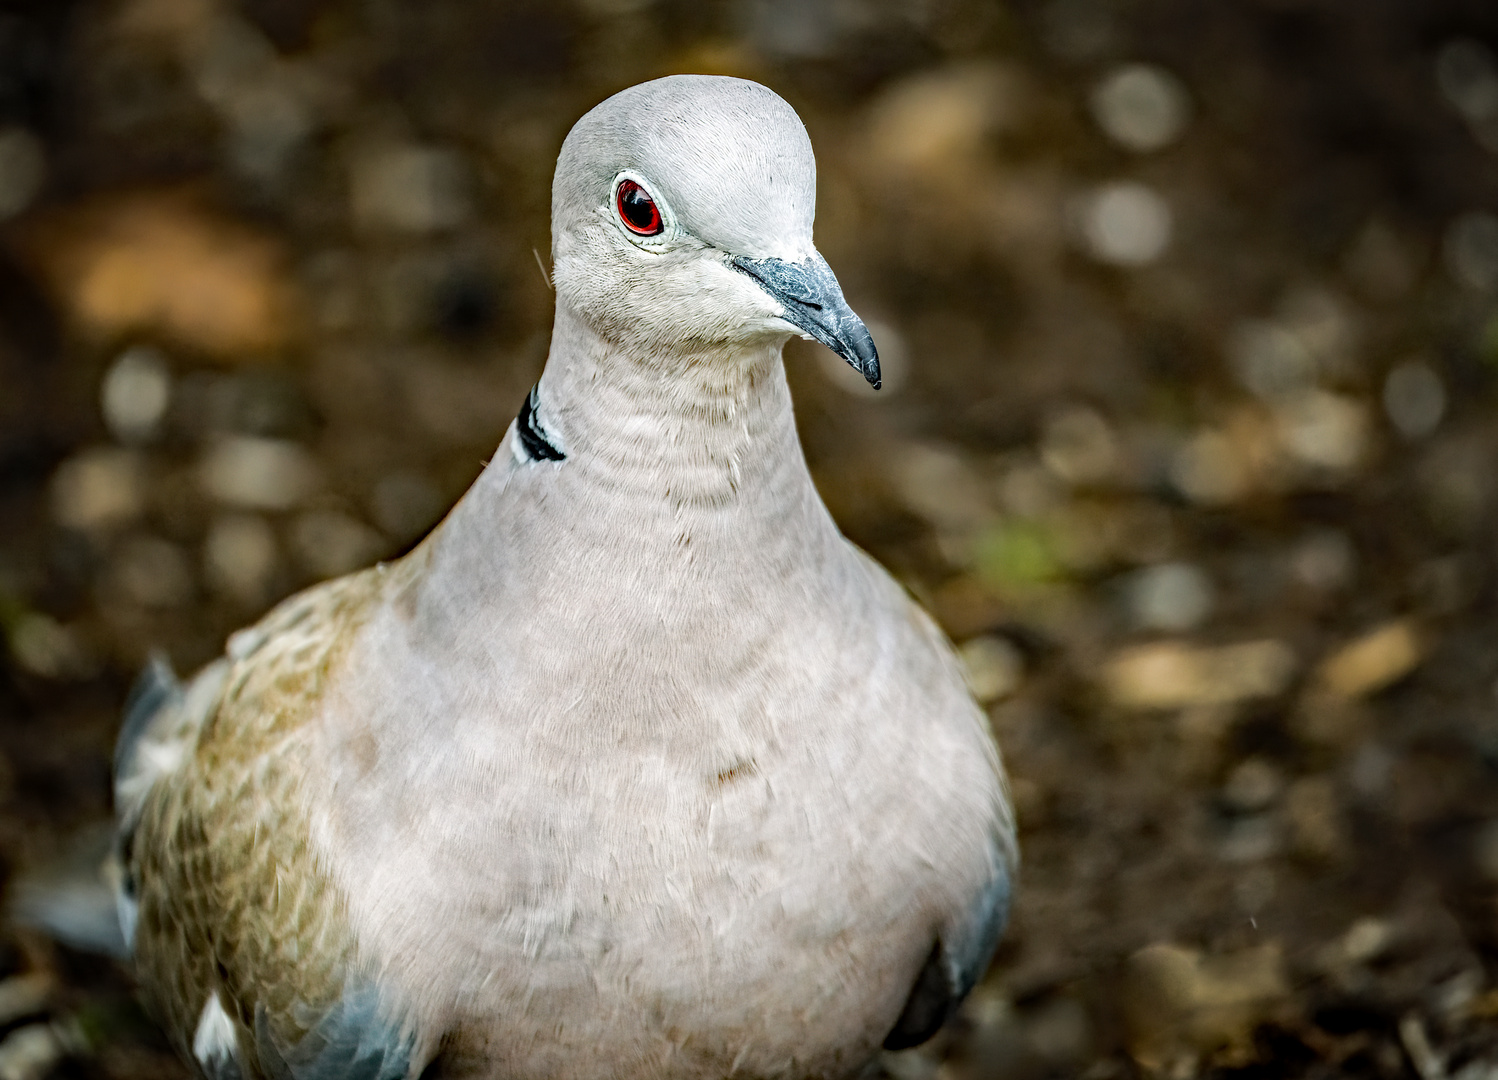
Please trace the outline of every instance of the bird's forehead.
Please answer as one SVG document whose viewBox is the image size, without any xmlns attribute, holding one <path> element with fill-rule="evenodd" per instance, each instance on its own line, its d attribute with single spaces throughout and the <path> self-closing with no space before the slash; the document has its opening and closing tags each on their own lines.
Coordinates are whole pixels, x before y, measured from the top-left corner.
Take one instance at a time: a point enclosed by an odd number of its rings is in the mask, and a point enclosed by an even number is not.
<svg viewBox="0 0 1498 1080">
<path fill-rule="evenodd" d="M 682 226 L 701 239 L 732 254 L 759 257 L 800 258 L 810 253 L 815 201 L 815 163 L 809 139 L 795 111 L 769 89 L 745 80 L 708 76 L 673 76 L 630 88 L 606 100 L 580 120 L 566 140 L 558 165 L 555 198 L 576 201 L 583 210 L 607 201 L 612 180 L 622 170 L 640 175 L 670 206 Z"/>
</svg>

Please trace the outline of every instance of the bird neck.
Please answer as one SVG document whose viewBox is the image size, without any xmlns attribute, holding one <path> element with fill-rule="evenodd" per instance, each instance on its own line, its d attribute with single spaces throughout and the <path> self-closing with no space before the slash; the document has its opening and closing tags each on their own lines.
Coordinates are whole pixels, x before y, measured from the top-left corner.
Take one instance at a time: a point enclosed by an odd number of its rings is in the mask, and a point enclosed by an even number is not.
<svg viewBox="0 0 1498 1080">
<path fill-rule="evenodd" d="M 533 400 L 533 420 L 554 444 L 562 460 L 525 460 L 514 431 L 434 539 L 435 572 L 451 578 L 483 603 L 481 580 L 499 574 L 506 589 L 523 587 L 522 579 L 546 583 L 553 573 L 595 580 L 605 590 L 643 574 L 655 590 L 682 587 L 705 567 L 750 567 L 791 579 L 819 572 L 842 551 L 842 540 L 810 478 L 798 437 L 778 340 L 737 352 L 714 349 L 641 357 L 623 351 L 560 307 L 550 355 Z"/>
<path fill-rule="evenodd" d="M 785 492 L 760 489 L 806 475 L 777 338 L 732 348 L 707 343 L 655 352 L 627 349 L 609 341 L 559 304 L 550 355 L 537 392 L 544 425 L 557 436 L 570 466 L 622 491 L 663 491 L 668 484 L 674 499 L 779 496 Z"/>
</svg>

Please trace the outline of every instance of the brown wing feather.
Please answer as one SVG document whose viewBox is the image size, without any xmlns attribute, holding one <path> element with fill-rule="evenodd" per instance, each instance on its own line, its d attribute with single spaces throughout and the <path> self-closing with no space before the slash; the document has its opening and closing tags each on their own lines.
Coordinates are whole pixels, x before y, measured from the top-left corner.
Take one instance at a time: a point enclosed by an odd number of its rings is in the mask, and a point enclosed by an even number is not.
<svg viewBox="0 0 1498 1080">
<path fill-rule="evenodd" d="M 397 573 L 377 568 L 324 584 L 287 601 L 230 644 L 231 665 L 218 706 L 208 713 L 196 742 L 180 767 L 162 778 L 148 795 L 130 853 L 140 904 L 135 956 L 142 990 L 181 1049 L 188 1053 L 204 1002 L 217 990 L 225 1009 L 242 1024 L 240 1051 L 255 1077 L 265 1076 L 249 1034 L 261 1009 L 278 1045 L 295 1046 L 319 1017 L 338 1002 L 350 978 L 360 976 L 360 959 L 343 917 L 343 902 L 311 852 L 299 767 L 309 749 L 308 719 L 314 714 L 326 680 L 373 602 Z"/>
</svg>

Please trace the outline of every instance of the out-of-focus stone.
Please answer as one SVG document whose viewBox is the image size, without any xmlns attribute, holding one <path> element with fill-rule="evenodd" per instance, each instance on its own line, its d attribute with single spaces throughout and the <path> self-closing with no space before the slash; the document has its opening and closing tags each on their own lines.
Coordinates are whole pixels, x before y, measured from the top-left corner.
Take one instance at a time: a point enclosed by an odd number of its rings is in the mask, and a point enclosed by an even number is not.
<svg viewBox="0 0 1498 1080">
<path fill-rule="evenodd" d="M 12 1030 L 0 1044 L 0 1080 L 40 1080 L 49 1075 L 71 1051 L 82 1048 L 82 1033 L 73 1032 L 67 1039 L 58 1026 L 51 1023 L 34 1023 Z"/>
<path fill-rule="evenodd" d="M 205 578 L 211 589 L 234 598 L 248 608 L 264 603 L 277 567 L 277 545 L 274 532 L 265 520 L 253 514 L 229 514 L 215 518 L 205 538 L 203 552 Z"/>
<path fill-rule="evenodd" d="M 1282 828 L 1275 815 L 1266 813 L 1235 817 L 1226 822 L 1217 850 L 1219 858 L 1226 863 L 1245 864 L 1261 862 L 1278 856 L 1283 846 Z M 1251 885 L 1246 893 L 1238 892 L 1240 906 L 1250 911 L 1261 910 L 1268 897 L 1261 900 L 1255 897 Z M 1245 889 L 1245 882 L 1239 882 L 1239 890 Z"/>
<path fill-rule="evenodd" d="M 1347 586 L 1353 579 L 1356 568 L 1356 551 L 1345 533 L 1331 529 L 1319 529 L 1308 534 L 1296 543 L 1289 556 L 1290 569 L 1295 579 L 1308 588 L 1321 592 L 1330 592 Z"/>
<path fill-rule="evenodd" d="M 1239 763 L 1229 774 L 1221 790 L 1220 796 L 1225 808 L 1236 813 L 1244 814 L 1261 812 L 1272 806 L 1279 798 L 1285 787 L 1285 780 L 1280 770 L 1274 763 L 1263 757 L 1251 757 Z"/>
<path fill-rule="evenodd" d="M 997 485 L 998 497 L 1003 510 L 1012 515 L 1024 518 L 1039 518 L 1059 508 L 1065 503 L 1066 493 L 1051 471 L 1043 467 L 1031 456 L 1022 453 L 1004 464 Z"/>
<path fill-rule="evenodd" d="M 298 331 L 298 304 L 280 245 L 266 235 L 206 210 L 197 200 L 180 194 L 154 194 L 113 197 L 39 224 L 29 246 L 69 315 L 82 327 L 100 339 L 135 334 L 158 335 L 191 349 L 229 358 L 259 355 L 286 345 Z"/>
<path fill-rule="evenodd" d="M 1141 267 L 1154 262 L 1162 256 L 1169 245 L 1173 229 L 1173 215 L 1167 201 L 1150 187 L 1137 181 L 1115 181 L 1100 187 L 1083 200 L 1080 209 L 1082 235 L 1089 253 L 1098 261 L 1126 268 Z"/>
<path fill-rule="evenodd" d="M 216 500 L 231 506 L 255 510 L 286 510 L 301 504 L 319 485 L 320 478 L 317 463 L 305 448 L 291 441 L 243 436 L 234 436 L 220 441 L 210 449 L 199 467 L 199 479 L 205 491 Z"/>
<path fill-rule="evenodd" d="M 1369 422 L 1366 407 L 1356 399 L 1319 390 L 1310 390 L 1280 402 L 1275 410 L 1281 437 L 1286 448 L 1294 457 L 1308 466 L 1336 472 L 1345 472 L 1355 468 L 1365 457 L 1369 443 Z"/>
<path fill-rule="evenodd" d="M 1067 483 L 1078 485 L 1094 484 L 1107 480 L 1116 473 L 1118 467 L 1119 445 L 1111 427 L 1097 411 L 1085 406 L 1069 406 L 1047 417 L 1043 429 L 1040 447 L 1040 457 L 1045 466 Z"/>
<path fill-rule="evenodd" d="M 1129 1046 L 1132 1057 L 1147 1069 L 1163 1071 L 1190 1070 L 1200 1058 L 1223 1049 L 1247 1047 L 1255 1028 L 1270 1017 L 1289 997 L 1290 989 L 1280 945 L 1271 944 L 1213 957 L 1185 947 L 1162 943 L 1146 947 L 1130 957 L 1126 978 L 1128 991 L 1122 1000 L 1130 1033 Z"/>
<path fill-rule="evenodd" d="M 1447 1072 L 1443 1061 L 1432 1045 L 1423 1022 L 1417 1014 L 1410 1012 L 1401 1018 L 1398 1027 L 1400 1038 L 1420 1080 L 1447 1080 Z"/>
<path fill-rule="evenodd" d="M 1417 466 L 1423 500 L 1432 523 L 1448 536 L 1468 540 L 1475 534 L 1485 536 L 1486 516 L 1498 493 L 1498 470 L 1493 469 L 1496 447 L 1490 431 L 1478 429 L 1434 439 Z"/>
<path fill-rule="evenodd" d="M 1092 93 L 1090 105 L 1094 119 L 1107 136 L 1125 149 L 1142 153 L 1161 149 L 1176 141 L 1188 122 L 1191 108 L 1190 96 L 1182 82 L 1167 70 L 1152 64 L 1133 63 L 1114 68 Z"/>
<path fill-rule="evenodd" d="M 1449 103 L 1460 112 L 1469 123 L 1481 124 L 1498 116 L 1498 61 L 1489 47 L 1482 42 L 1471 38 L 1456 38 L 1443 44 L 1437 54 L 1435 68 L 1438 85 Z"/>
<path fill-rule="evenodd" d="M 1011 695 L 1019 686 L 1024 674 L 1024 662 L 1022 654 L 1009 640 L 995 635 L 983 635 L 966 641 L 959 650 L 969 688 L 979 702 L 986 705 Z"/>
<path fill-rule="evenodd" d="M 1172 709 L 1221 704 L 1280 695 L 1288 686 L 1297 665 L 1294 652 L 1278 640 L 1263 640 L 1216 647 L 1197 646 L 1171 641 L 1128 647 L 1115 654 L 1103 665 L 1102 680 L 1111 701 L 1128 709 Z"/>
<path fill-rule="evenodd" d="M 368 565 L 384 551 L 386 543 L 379 533 L 350 515 L 339 511 L 325 510 L 308 512 L 297 519 L 292 527 L 292 539 L 298 559 L 314 574 L 323 578 L 335 577 Z"/>
<path fill-rule="evenodd" d="M 22 669 L 40 677 L 52 679 L 85 678 L 95 674 L 97 660 L 75 632 L 45 613 L 29 612 L 18 617 L 9 628 L 8 636 L 11 653 Z"/>
<path fill-rule="evenodd" d="M 1474 867 L 1483 878 L 1492 882 L 1498 882 L 1498 820 L 1488 822 L 1476 831 L 1472 844 L 1472 855 Z"/>
<path fill-rule="evenodd" d="M 115 558 L 112 573 L 114 582 L 123 598 L 142 607 L 155 608 L 181 607 L 192 600 L 195 589 L 194 575 L 186 555 L 178 546 L 160 538 L 149 536 L 132 536 L 123 543 Z"/>
<path fill-rule="evenodd" d="M 0 128 L 0 221 L 15 216 L 28 207 L 41 189 L 46 173 L 45 153 L 39 140 L 24 128 Z"/>
<path fill-rule="evenodd" d="M 1316 285 L 1305 285 L 1288 290 L 1276 306 L 1275 322 L 1294 338 L 1314 362 L 1316 371 L 1322 376 L 1341 377 L 1354 375 L 1357 369 L 1353 365 L 1358 335 L 1358 324 L 1345 301 L 1329 288 Z"/>
<path fill-rule="evenodd" d="M 1276 321 L 1253 319 L 1237 324 L 1228 343 L 1228 356 L 1233 369 L 1241 383 L 1260 398 L 1272 400 L 1304 391 L 1311 386 L 1317 374 L 1315 358 L 1293 332 Z"/>
<path fill-rule="evenodd" d="M 1341 967 L 1354 964 L 1365 964 L 1375 961 L 1385 954 L 1395 942 L 1397 937 L 1396 927 L 1389 920 L 1371 916 L 1365 916 L 1356 920 L 1340 938 L 1325 950 L 1320 958 L 1326 967 Z"/>
<path fill-rule="evenodd" d="M 1203 623 L 1211 613 L 1215 602 L 1215 590 L 1209 577 L 1198 566 L 1183 562 L 1167 562 L 1136 571 L 1126 579 L 1124 591 L 1130 617 L 1134 624 L 1142 628 L 1178 633 L 1194 629 Z"/>
<path fill-rule="evenodd" d="M 1326 658 L 1317 669 L 1316 678 L 1318 686 L 1334 698 L 1349 699 L 1366 697 L 1392 685 L 1413 672 L 1425 655 L 1426 643 L 1413 620 L 1402 618 L 1386 622 L 1345 645 Z"/>
<path fill-rule="evenodd" d="M 1248 491 L 1252 479 L 1248 465 L 1237 452 L 1233 442 L 1226 433 L 1208 429 L 1197 433 L 1180 446 L 1170 463 L 1170 479 L 1179 491 L 1194 502 L 1205 505 L 1220 505 L 1235 501 Z"/>
<path fill-rule="evenodd" d="M 1485 211 L 1472 211 L 1459 216 L 1449 226 L 1444 237 L 1443 254 L 1448 271 L 1457 282 L 1473 290 L 1485 293 L 1498 292 L 1498 215 Z"/>
<path fill-rule="evenodd" d="M 52 479 L 51 494 L 53 516 L 61 525 L 84 530 L 107 529 L 125 524 L 137 518 L 144 509 L 145 489 L 143 464 L 135 452 L 113 448 L 93 448 L 82 451 L 59 466 Z"/>
<path fill-rule="evenodd" d="M 1040 11 L 1042 39 L 1052 53 L 1065 60 L 1079 62 L 1094 60 L 1114 49 L 1120 37 L 1118 14 L 1111 5 L 1101 0 L 1049 0 Z"/>
<path fill-rule="evenodd" d="M 1368 298 L 1382 302 L 1400 299 L 1409 293 L 1418 280 L 1420 269 L 1417 252 L 1411 250 L 1411 243 L 1399 235 L 1385 221 L 1375 218 L 1365 226 L 1344 257 L 1343 266 L 1354 283 Z"/>
<path fill-rule="evenodd" d="M 155 435 L 170 403 L 171 375 L 164 356 L 157 348 L 137 344 L 125 350 L 106 372 L 101 387 L 101 407 L 105 423 L 113 436 L 122 442 L 133 443 L 146 441 Z"/>
<path fill-rule="evenodd" d="M 891 85 L 870 104 L 867 120 L 869 155 L 874 162 L 901 175 L 916 174 L 928 181 L 944 182 L 969 175 L 983 159 L 988 138 L 1015 125 L 1022 113 L 1025 94 L 1023 77 L 1016 68 L 990 61 L 960 63 L 910 76 Z"/>
<path fill-rule="evenodd" d="M 1423 438 L 1436 430 L 1445 414 L 1447 403 L 1445 386 L 1439 375 L 1428 365 L 1418 360 L 1409 360 L 1392 368 L 1385 379 L 1382 397 L 1385 412 L 1401 435 L 1412 440 Z"/>
<path fill-rule="evenodd" d="M 892 478 L 902 502 L 914 512 L 939 527 L 960 530 L 970 529 L 992 515 L 992 506 L 987 487 L 964 455 L 954 448 L 934 443 L 908 443 L 895 458 Z"/>
<path fill-rule="evenodd" d="M 273 184 L 280 181 L 295 151 L 314 130 L 314 121 L 307 99 L 311 96 L 306 78 L 296 78 L 305 71 L 281 60 L 271 42 L 249 22 L 222 9 L 203 21 L 195 34 L 189 35 L 182 51 L 193 72 L 198 93 L 216 111 L 227 129 L 230 165 L 247 178 Z"/>
<path fill-rule="evenodd" d="M 1289 829 L 1292 848 L 1297 855 L 1317 860 L 1340 859 L 1348 852 L 1348 841 L 1341 806 L 1334 783 L 1328 777 L 1315 776 L 1298 779 L 1290 786 L 1285 795 L 1285 815 Z"/>
<path fill-rule="evenodd" d="M 470 169 L 455 149 L 417 144 L 401 144 L 372 148 L 354 157 L 351 179 L 351 198 L 354 217 L 360 227 L 372 232 L 427 234 L 456 228 L 471 217 Z"/>
<path fill-rule="evenodd" d="M 1037 1056 L 1049 1066 L 1059 1069 L 1074 1068 L 1087 1061 L 1093 1051 L 1094 1038 L 1092 1021 L 1084 1004 L 1072 996 L 1058 996 L 1035 1008 L 1027 1010 L 1020 1022 L 1028 1043 Z"/>
</svg>

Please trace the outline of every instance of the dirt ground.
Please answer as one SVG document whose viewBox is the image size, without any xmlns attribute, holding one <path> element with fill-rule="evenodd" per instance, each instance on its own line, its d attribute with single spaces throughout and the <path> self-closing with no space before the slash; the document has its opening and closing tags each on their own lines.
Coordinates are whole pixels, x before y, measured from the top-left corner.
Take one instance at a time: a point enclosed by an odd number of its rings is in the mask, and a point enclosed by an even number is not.
<svg viewBox="0 0 1498 1080">
<path fill-rule="evenodd" d="M 730 73 L 763 80 L 800 110 L 819 154 L 818 242 L 885 357 L 885 389 L 876 395 L 822 348 L 793 341 L 786 357 L 809 463 L 838 522 L 926 602 L 959 644 L 1008 757 L 1025 858 L 1015 920 L 989 978 L 935 1043 L 886 1062 L 896 1080 L 1145 1076 L 1498 1078 L 1498 180 L 1498 7 L 1476 0 L 1117 0 L 740 0 L 531 0 L 408 4 L 388 0 L 8 0 L 0 5 L 0 863 L 8 876 L 45 863 L 109 812 L 108 760 L 124 690 L 153 648 L 185 672 L 218 653 L 226 635 L 298 587 L 407 550 L 477 475 L 542 365 L 550 322 L 548 198 L 553 158 L 570 123 L 613 90 L 676 70 Z M 184 1077 L 113 965 L 6 926 L 0 945 L 0 1076 Z"/>
</svg>

